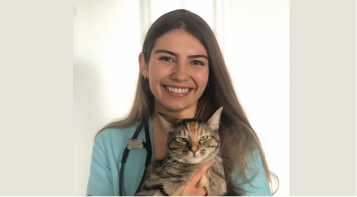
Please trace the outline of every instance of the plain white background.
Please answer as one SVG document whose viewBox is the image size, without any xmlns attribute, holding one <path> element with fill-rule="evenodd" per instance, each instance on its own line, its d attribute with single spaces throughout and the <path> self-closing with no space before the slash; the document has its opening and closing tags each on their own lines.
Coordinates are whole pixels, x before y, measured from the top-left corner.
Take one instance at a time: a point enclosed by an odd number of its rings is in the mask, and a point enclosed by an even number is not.
<svg viewBox="0 0 357 197">
<path fill-rule="evenodd" d="M 234 84 L 239 99 L 252 125 L 260 139 L 266 154 L 268 164 L 271 170 L 277 174 L 280 180 L 280 187 L 275 196 L 289 196 L 289 0 L 238 0 L 165 0 L 74 0 L 73 27 L 73 43 L 74 103 L 73 110 L 74 118 L 73 195 L 85 195 L 89 174 L 91 155 L 95 134 L 106 124 L 127 115 L 133 102 L 139 70 L 138 56 L 141 51 L 143 37 L 151 23 L 164 13 L 181 8 L 187 9 L 201 16 L 212 28 L 223 52 L 226 63 Z"/>
</svg>

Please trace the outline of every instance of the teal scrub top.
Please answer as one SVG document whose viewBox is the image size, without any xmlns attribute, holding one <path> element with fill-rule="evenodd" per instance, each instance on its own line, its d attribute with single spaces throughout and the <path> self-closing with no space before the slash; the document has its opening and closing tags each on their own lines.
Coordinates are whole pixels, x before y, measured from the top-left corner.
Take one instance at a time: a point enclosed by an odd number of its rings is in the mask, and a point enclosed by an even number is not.
<svg viewBox="0 0 357 197">
<path fill-rule="evenodd" d="M 135 124 L 126 128 L 114 128 L 106 129 L 99 133 L 96 138 L 93 146 L 90 170 L 90 174 L 88 182 L 86 195 L 97 196 L 119 196 L 119 171 L 121 167 L 121 161 L 124 150 L 127 145 L 127 140 L 131 138 L 139 124 L 139 121 Z M 130 150 L 124 169 L 124 177 L 123 181 L 126 195 L 130 196 L 134 195 L 143 175 L 146 156 L 146 149 L 134 148 Z M 254 161 L 253 169 L 257 172 L 253 174 L 248 172 L 247 173 L 248 178 L 256 188 L 253 187 L 248 183 L 240 179 L 235 179 L 236 184 L 246 190 L 245 196 L 272 196 L 267 178 L 265 174 L 259 151 L 257 150 L 253 153 Z M 155 154 L 153 143 L 152 124 L 150 118 L 149 123 L 149 128 L 152 151 L 152 156 L 151 161 L 154 161 Z M 138 139 L 142 138 L 146 142 L 144 126 L 137 138 Z"/>
</svg>

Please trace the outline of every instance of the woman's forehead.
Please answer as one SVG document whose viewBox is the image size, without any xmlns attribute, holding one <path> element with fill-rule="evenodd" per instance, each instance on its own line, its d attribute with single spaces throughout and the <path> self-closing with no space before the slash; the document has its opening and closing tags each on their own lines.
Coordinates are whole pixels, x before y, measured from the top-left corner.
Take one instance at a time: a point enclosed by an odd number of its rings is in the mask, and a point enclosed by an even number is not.
<svg viewBox="0 0 357 197">
<path fill-rule="evenodd" d="M 160 50 L 166 50 L 170 51 L 179 55 L 207 55 L 206 49 L 204 47 L 198 39 L 182 29 L 175 29 L 177 30 L 172 30 L 166 33 L 159 38 L 157 40 L 154 47 L 153 46 L 152 54 L 155 54 L 155 51 Z"/>
</svg>

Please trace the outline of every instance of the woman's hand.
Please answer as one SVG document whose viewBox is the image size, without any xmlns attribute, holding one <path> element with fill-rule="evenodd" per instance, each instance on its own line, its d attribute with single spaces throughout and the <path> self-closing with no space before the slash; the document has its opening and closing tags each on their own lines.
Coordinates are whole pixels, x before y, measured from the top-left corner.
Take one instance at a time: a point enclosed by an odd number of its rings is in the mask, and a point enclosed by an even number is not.
<svg viewBox="0 0 357 197">
<path fill-rule="evenodd" d="M 198 182 L 206 172 L 210 166 L 214 163 L 214 160 L 211 160 L 213 161 L 207 163 L 204 165 L 194 173 L 188 183 L 184 186 L 182 192 L 178 195 L 181 196 L 202 196 L 206 195 L 207 191 L 205 187 L 196 188 L 196 185 Z"/>
</svg>

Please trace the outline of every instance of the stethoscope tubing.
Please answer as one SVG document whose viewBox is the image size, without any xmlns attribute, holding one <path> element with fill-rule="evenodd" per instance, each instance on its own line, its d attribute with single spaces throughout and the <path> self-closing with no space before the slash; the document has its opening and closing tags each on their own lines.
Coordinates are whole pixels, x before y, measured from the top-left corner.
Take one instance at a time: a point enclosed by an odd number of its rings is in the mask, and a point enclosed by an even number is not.
<svg viewBox="0 0 357 197">
<path fill-rule="evenodd" d="M 140 123 L 136 130 L 131 139 L 136 140 L 138 139 L 136 139 L 140 132 L 143 126 L 145 126 L 145 136 L 146 140 L 147 141 L 143 142 L 143 147 L 146 149 L 147 153 L 146 159 L 144 172 L 138 187 L 135 193 L 137 193 L 141 187 L 142 184 L 146 174 L 147 167 L 151 161 L 152 153 L 151 145 L 150 136 L 148 124 L 148 120 L 147 119 L 143 119 Z M 125 193 L 123 178 L 124 174 L 124 166 L 126 162 L 127 158 L 129 154 L 130 149 L 128 149 L 128 145 L 124 150 L 122 159 L 121 163 L 121 167 L 119 173 L 119 192 L 120 196 L 123 196 L 123 192 Z"/>
</svg>

